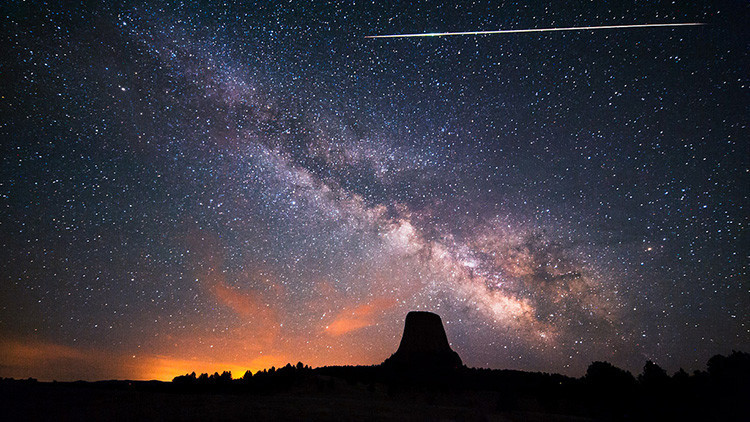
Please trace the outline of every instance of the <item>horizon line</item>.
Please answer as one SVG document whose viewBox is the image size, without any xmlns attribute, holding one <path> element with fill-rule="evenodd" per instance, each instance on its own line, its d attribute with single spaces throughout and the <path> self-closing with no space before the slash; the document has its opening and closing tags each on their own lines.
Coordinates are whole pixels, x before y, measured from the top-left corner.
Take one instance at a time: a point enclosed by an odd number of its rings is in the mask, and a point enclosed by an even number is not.
<svg viewBox="0 0 750 422">
<path fill-rule="evenodd" d="M 549 32 L 579 31 L 594 30 L 617 29 L 645 28 L 662 27 L 702 26 L 704 26 L 708 24 L 701 22 L 690 22 L 686 23 L 666 23 L 644 24 L 618 25 L 586 26 L 581 27 L 543 28 L 521 29 L 496 30 L 482 31 L 450 32 L 419 33 L 403 34 L 373 35 L 365 36 L 364 38 L 371 39 L 398 38 L 433 37 L 471 35 L 509 34 L 514 33 Z"/>
</svg>

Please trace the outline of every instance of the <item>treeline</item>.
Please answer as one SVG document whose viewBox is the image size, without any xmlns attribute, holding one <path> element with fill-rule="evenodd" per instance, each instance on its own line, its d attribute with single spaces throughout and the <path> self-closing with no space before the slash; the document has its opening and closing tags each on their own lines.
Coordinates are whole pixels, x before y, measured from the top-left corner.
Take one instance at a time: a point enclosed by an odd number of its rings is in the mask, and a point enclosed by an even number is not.
<svg viewBox="0 0 750 422">
<path fill-rule="evenodd" d="M 269 377 L 294 377 L 302 375 L 308 375 L 314 372 L 312 368 L 300 362 L 293 366 L 289 363 L 285 366 L 278 369 L 272 366 L 270 369 L 264 369 L 253 374 L 250 370 L 246 371 L 242 377 L 234 380 L 230 371 L 224 371 L 220 374 L 217 372 L 211 375 L 207 373 L 203 373 L 197 376 L 195 372 L 188 374 L 175 377 L 172 382 L 179 385 L 229 385 L 233 383 L 238 383 L 249 382 L 253 379 L 263 379 Z"/>
<path fill-rule="evenodd" d="M 715 355 L 707 361 L 707 371 L 695 370 L 691 376 L 681 368 L 670 377 L 664 369 L 651 361 L 647 361 L 641 374 L 636 378 L 629 372 L 616 367 L 608 362 L 595 362 L 590 365 L 583 379 L 589 383 L 617 385 L 625 386 L 638 384 L 647 387 L 664 387 L 670 384 L 687 382 L 691 378 L 697 381 L 710 381 L 723 384 L 737 384 L 750 381 L 750 354 L 742 352 L 734 351 L 729 356 Z"/>
<path fill-rule="evenodd" d="M 473 375 L 482 387 L 487 387 L 485 378 L 502 377 L 512 381 L 515 386 L 526 384 L 537 385 L 546 381 L 562 384 L 577 382 L 609 388 L 642 386 L 659 388 L 689 382 L 709 382 L 736 386 L 750 381 L 750 354 L 734 350 L 729 356 L 715 355 L 707 361 L 707 371 L 695 370 L 691 375 L 681 368 L 670 377 L 663 368 L 651 361 L 647 361 L 641 374 L 636 376 L 607 362 L 598 361 L 591 364 L 582 378 L 577 379 L 557 374 L 535 373 L 510 370 L 498 370 L 479 368 L 466 368 L 456 371 L 436 373 L 441 377 L 460 374 Z M 219 385 L 275 377 L 288 377 L 309 376 L 314 374 L 332 376 L 344 379 L 361 380 L 362 382 L 377 381 L 383 376 L 390 377 L 397 374 L 390 373 L 379 366 L 332 366 L 313 369 L 299 361 L 295 366 L 289 363 L 285 367 L 265 369 L 254 374 L 248 370 L 240 378 L 234 379 L 230 371 L 212 374 L 204 373 L 198 375 L 194 372 L 176 377 L 171 381 L 176 384 L 191 385 Z M 406 369 L 404 375 L 429 376 L 429 374 L 419 372 L 412 374 Z"/>
<path fill-rule="evenodd" d="M 211 392 L 249 392 L 264 394 L 293 391 L 305 394 L 335 394 L 342 392 L 398 398 L 419 396 L 437 402 L 462 406 L 473 397 L 495 397 L 494 412 L 529 411 L 582 416 L 603 420 L 629 418 L 635 420 L 737 420 L 745 415 L 750 419 L 750 368 L 750 353 L 734 352 L 728 356 L 716 355 L 708 360 L 706 370 L 697 370 L 690 374 L 681 369 L 671 376 L 660 366 L 650 361 L 646 362 L 641 373 L 636 376 L 607 362 L 593 362 L 581 379 L 555 374 L 464 367 L 457 370 L 442 371 L 402 368 L 398 370 L 380 366 L 337 366 L 314 368 L 299 363 L 252 373 L 248 370 L 241 378 L 233 379 L 230 372 L 197 375 L 193 373 L 174 378 L 172 385 L 180 391 Z"/>
</svg>

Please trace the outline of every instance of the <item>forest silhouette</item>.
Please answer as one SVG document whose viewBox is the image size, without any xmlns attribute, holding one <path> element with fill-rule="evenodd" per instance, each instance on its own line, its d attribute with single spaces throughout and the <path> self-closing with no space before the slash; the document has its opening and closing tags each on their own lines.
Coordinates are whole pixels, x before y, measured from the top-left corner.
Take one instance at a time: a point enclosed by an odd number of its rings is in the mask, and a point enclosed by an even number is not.
<svg viewBox="0 0 750 422">
<path fill-rule="evenodd" d="M 237 379 L 232 379 L 230 372 L 198 375 L 194 373 L 173 378 L 172 389 L 183 392 L 250 392 L 264 394 L 311 391 L 319 393 L 343 392 L 355 386 L 363 387 L 370 392 L 381 390 L 389 397 L 407 397 L 417 392 L 437 395 L 469 396 L 473 393 L 490 392 L 498 393 L 494 410 L 507 412 L 538 411 L 545 413 L 589 417 L 598 420 L 748 420 L 750 409 L 745 398 L 750 397 L 750 354 L 734 350 L 729 356 L 715 355 L 708 360 L 707 370 L 695 370 L 691 375 L 681 369 L 671 376 L 652 360 L 645 363 L 642 373 L 636 376 L 607 362 L 599 361 L 590 364 L 584 376 L 578 379 L 558 374 L 462 367 L 451 370 L 425 371 L 421 368 L 414 370 L 403 368 L 395 369 L 385 366 L 335 366 L 312 368 L 301 363 L 259 371 L 253 374 L 249 371 Z"/>
</svg>

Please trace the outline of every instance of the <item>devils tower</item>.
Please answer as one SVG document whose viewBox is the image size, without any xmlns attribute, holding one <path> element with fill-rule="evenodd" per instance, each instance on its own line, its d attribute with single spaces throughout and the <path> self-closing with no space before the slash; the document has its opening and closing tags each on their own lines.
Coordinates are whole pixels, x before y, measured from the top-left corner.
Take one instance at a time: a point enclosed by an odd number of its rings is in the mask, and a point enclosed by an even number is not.
<svg viewBox="0 0 750 422">
<path fill-rule="evenodd" d="M 402 338 L 398 350 L 390 357 L 383 362 L 384 367 L 402 370 L 445 370 L 456 369 L 462 366 L 462 361 L 458 354 L 451 349 L 440 316 L 431 312 L 413 311 L 407 314 Z"/>
</svg>

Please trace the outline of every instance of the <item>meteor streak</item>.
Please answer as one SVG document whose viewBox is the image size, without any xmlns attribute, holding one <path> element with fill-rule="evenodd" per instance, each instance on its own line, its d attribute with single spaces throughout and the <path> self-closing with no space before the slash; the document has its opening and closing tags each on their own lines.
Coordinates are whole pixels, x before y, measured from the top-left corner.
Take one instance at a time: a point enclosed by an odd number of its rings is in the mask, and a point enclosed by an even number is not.
<svg viewBox="0 0 750 422">
<path fill-rule="evenodd" d="M 617 29 L 648 28 L 661 27 L 703 26 L 706 23 L 696 22 L 690 23 L 667 23 L 645 24 L 621 25 L 588 26 L 580 27 L 546 28 L 521 29 L 482 31 L 454 32 L 424 33 L 401 34 L 379 35 L 364 36 L 372 39 L 381 38 L 403 38 L 426 37 L 454 36 L 463 35 L 480 35 L 521 33 L 546 32 L 581 31 L 594 30 Z"/>
</svg>

